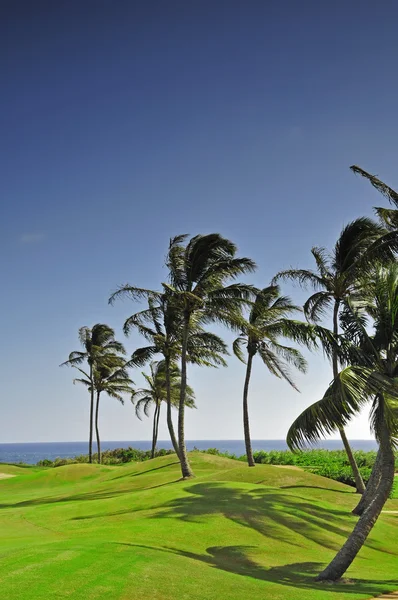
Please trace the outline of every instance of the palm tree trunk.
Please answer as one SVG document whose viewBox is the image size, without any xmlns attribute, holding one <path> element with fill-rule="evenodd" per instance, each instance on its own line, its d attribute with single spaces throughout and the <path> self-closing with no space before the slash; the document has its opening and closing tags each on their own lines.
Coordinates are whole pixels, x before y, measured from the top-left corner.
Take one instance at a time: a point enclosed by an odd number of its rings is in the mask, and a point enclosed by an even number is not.
<svg viewBox="0 0 398 600">
<path fill-rule="evenodd" d="M 167 423 L 171 441 L 178 458 L 179 458 L 179 449 L 177 439 L 175 433 L 172 419 L 171 402 L 170 376 L 170 358 L 165 356 L 166 378 L 166 390 L 167 412 Z"/>
<path fill-rule="evenodd" d="M 100 465 L 101 463 L 101 449 L 100 445 L 99 426 L 99 407 L 100 395 L 100 391 L 98 391 L 97 394 L 95 413 L 95 425 L 97 444 L 97 456 L 98 456 L 97 460 Z"/>
<path fill-rule="evenodd" d="M 185 404 L 187 380 L 187 349 L 190 315 L 185 313 L 184 318 L 184 323 L 182 335 L 181 362 L 181 382 L 178 417 L 178 431 L 179 453 L 180 464 L 183 478 L 188 478 L 194 475 L 189 462 L 185 442 Z"/>
<path fill-rule="evenodd" d="M 365 490 L 365 486 L 360 472 L 353 453 L 343 428 L 339 428 L 339 432 L 350 464 L 354 477 L 356 488 L 356 493 L 364 494 Z"/>
<path fill-rule="evenodd" d="M 155 454 L 156 442 L 156 426 L 157 416 L 159 408 L 159 406 L 156 402 L 156 407 L 154 412 L 153 423 L 152 443 L 151 454 L 151 459 L 153 459 Z"/>
<path fill-rule="evenodd" d="M 333 560 L 317 578 L 317 580 L 330 580 L 335 581 L 341 578 L 353 561 L 365 542 L 369 534 L 377 520 L 390 494 L 394 480 L 395 460 L 394 454 L 387 426 L 383 423 L 383 429 L 381 433 L 380 448 L 382 456 L 381 461 L 381 479 L 376 493 L 372 500 L 359 519 L 353 531 L 344 545 Z"/>
<path fill-rule="evenodd" d="M 380 482 L 381 476 L 382 459 L 380 448 L 377 454 L 375 463 L 372 470 L 366 489 L 364 493 L 361 497 L 359 502 L 352 512 L 355 515 L 361 516 L 374 497 L 377 491 L 378 486 Z"/>
<path fill-rule="evenodd" d="M 161 409 L 161 403 L 160 403 L 158 408 L 158 412 L 156 422 L 155 439 L 155 451 L 156 453 L 156 449 L 158 437 L 159 422 Z"/>
<path fill-rule="evenodd" d="M 339 428 L 339 432 L 353 473 L 357 493 L 363 494 L 365 490 L 365 486 L 357 464 L 353 453 L 343 428 Z M 338 324 L 338 316 L 340 303 L 339 299 L 335 299 L 333 314 L 333 332 L 336 337 L 339 331 Z M 338 360 L 337 353 L 335 350 L 332 357 L 333 373 L 334 380 L 338 375 Z"/>
<path fill-rule="evenodd" d="M 90 415 L 89 420 L 90 418 L 89 429 L 89 463 L 92 463 L 92 455 L 93 435 L 93 424 L 94 402 L 94 393 L 93 380 L 92 382 L 93 376 L 93 371 L 92 364 L 90 364 L 90 381 L 91 385 L 90 396 Z"/>
<path fill-rule="evenodd" d="M 250 433 L 249 417 L 248 408 L 248 394 L 252 365 L 253 356 L 249 351 L 248 357 L 246 373 L 244 385 L 243 396 L 243 417 L 244 433 L 246 453 L 248 465 L 250 467 L 254 467 L 255 464 L 252 451 Z"/>
</svg>

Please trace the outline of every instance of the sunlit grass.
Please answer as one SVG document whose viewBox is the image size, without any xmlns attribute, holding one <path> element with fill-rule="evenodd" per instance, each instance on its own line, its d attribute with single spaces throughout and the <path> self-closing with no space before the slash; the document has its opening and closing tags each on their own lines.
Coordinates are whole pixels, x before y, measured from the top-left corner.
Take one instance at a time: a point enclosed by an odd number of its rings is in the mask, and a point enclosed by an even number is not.
<svg viewBox="0 0 398 600">
<path fill-rule="evenodd" d="M 396 536 L 398 532 L 398 514 L 383 514 L 368 542 L 347 574 L 351 582 L 332 586 L 315 584 L 314 576 L 333 556 L 355 524 L 355 519 L 350 513 L 358 498 L 351 487 L 302 471 L 268 465 L 258 465 L 253 469 L 227 458 L 192 453 L 193 464 L 197 477 L 190 481 L 180 482 L 179 465 L 173 455 L 138 464 L 129 464 L 115 467 L 81 464 L 49 469 L 24 469 L 0 466 L 0 472 L 11 472 L 18 476 L 0 481 L 0 531 L 2 559 L 0 565 L 0 597 L 10 600 L 42 600 L 66 598 L 90 600 L 108 598 L 112 600 L 238 600 L 345 599 L 368 598 L 388 590 L 398 589 Z M 390 500 L 386 509 L 398 511 L 398 501 Z"/>
</svg>

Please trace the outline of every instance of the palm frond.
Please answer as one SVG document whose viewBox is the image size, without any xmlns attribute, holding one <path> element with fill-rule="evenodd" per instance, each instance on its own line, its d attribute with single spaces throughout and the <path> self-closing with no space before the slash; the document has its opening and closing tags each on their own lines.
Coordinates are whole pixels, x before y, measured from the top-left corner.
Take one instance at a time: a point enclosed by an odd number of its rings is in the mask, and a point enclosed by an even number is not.
<svg viewBox="0 0 398 600">
<path fill-rule="evenodd" d="M 383 182 L 374 175 L 369 173 L 358 166 L 352 165 L 350 168 L 355 174 L 360 175 L 369 181 L 374 188 L 378 191 L 385 197 L 393 204 L 398 207 L 398 193 Z"/>
<path fill-rule="evenodd" d="M 332 297 L 330 293 L 326 291 L 319 291 L 311 295 L 304 304 L 303 308 L 306 318 L 310 321 L 314 323 L 318 323 L 321 319 L 326 317 L 327 314 L 331 307 Z"/>
<path fill-rule="evenodd" d="M 322 399 L 309 407 L 296 419 L 289 429 L 287 437 L 287 444 L 292 451 L 305 447 L 307 443 L 312 444 L 324 437 L 346 426 L 353 416 L 359 413 L 362 407 L 376 391 L 378 385 L 377 378 L 372 370 L 367 368 L 354 366 L 342 370 L 330 385 Z"/>
<path fill-rule="evenodd" d="M 158 348 L 155 346 L 149 346 L 136 349 L 131 356 L 131 358 L 128 362 L 128 367 L 142 367 L 151 360 L 152 360 L 153 356 L 159 352 Z"/>
<path fill-rule="evenodd" d="M 287 270 L 281 271 L 275 275 L 272 281 L 274 283 L 280 280 L 287 281 L 291 281 L 298 284 L 301 287 L 305 288 L 309 286 L 316 290 L 324 288 L 325 284 L 324 279 L 316 274 L 314 271 L 302 269 L 289 269 Z"/>
<path fill-rule="evenodd" d="M 265 344 L 260 344 L 257 349 L 257 351 L 263 362 L 271 374 L 288 382 L 290 386 L 294 388 L 297 391 L 299 391 L 291 376 L 290 372 L 287 366 L 284 361 L 279 359 L 273 351 Z"/>
<path fill-rule="evenodd" d="M 156 291 L 132 286 L 128 284 L 120 286 L 116 291 L 112 293 L 108 301 L 109 304 L 113 305 L 115 300 L 120 299 L 128 298 L 137 301 L 144 299 L 152 299 L 155 301 L 161 299 L 161 293 Z"/>
<path fill-rule="evenodd" d="M 275 355 L 280 356 L 283 360 L 285 362 L 292 365 L 301 372 L 306 373 L 308 364 L 306 360 L 298 349 L 288 346 L 283 345 L 279 343 L 271 341 L 268 341 L 267 344 L 268 347 Z"/>
<path fill-rule="evenodd" d="M 242 346 L 245 344 L 247 344 L 247 340 L 244 336 L 240 336 L 234 340 L 233 343 L 233 352 L 235 355 L 241 362 L 246 363 L 244 352 L 243 353 Z"/>
<path fill-rule="evenodd" d="M 330 256 L 326 248 L 322 247 L 312 247 L 311 252 L 315 260 L 318 270 L 320 274 L 321 278 L 328 278 L 330 275 Z"/>
</svg>

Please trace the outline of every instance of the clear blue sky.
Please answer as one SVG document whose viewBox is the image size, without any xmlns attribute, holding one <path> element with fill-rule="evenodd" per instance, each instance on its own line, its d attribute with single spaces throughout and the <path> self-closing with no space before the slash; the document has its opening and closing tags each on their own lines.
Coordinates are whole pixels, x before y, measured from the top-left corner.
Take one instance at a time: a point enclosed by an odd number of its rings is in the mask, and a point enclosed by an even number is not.
<svg viewBox="0 0 398 600">
<path fill-rule="evenodd" d="M 136 308 L 126 302 L 109 308 L 107 298 L 117 285 L 126 282 L 156 288 L 164 278 L 163 261 L 169 237 L 174 234 L 218 231 L 237 242 L 241 254 L 254 258 L 260 265 L 252 283 L 265 286 L 277 270 L 291 266 L 310 266 L 311 245 L 332 245 L 343 224 L 385 202 L 370 186 L 350 173 L 348 166 L 356 162 L 396 187 L 398 84 L 396 80 L 398 4 L 392 0 L 319 2 L 315 0 L 183 1 L 22 1 L 4 0 L 0 8 L 0 167 L 2 292 L 0 298 L 1 324 L 1 361 L 0 442 L 86 440 L 88 401 L 84 391 L 72 385 L 73 372 L 57 367 L 77 345 L 77 328 L 103 321 L 115 327 L 120 338 L 122 321 Z M 253 438 L 282 438 L 297 412 L 320 397 L 330 379 L 330 366 L 320 357 L 311 357 L 308 376 L 296 378 L 303 393 L 299 394 L 266 373 L 259 362 L 255 365 L 251 398 Z M 192 372 L 191 381 L 196 390 L 198 410 L 188 417 L 187 438 L 241 438 L 241 392 L 244 368 L 232 357 L 229 370 Z M 148 439 L 151 424 L 134 419 L 130 403 L 124 408 L 104 398 L 101 427 L 104 439 Z M 351 427 L 350 434 L 357 438 L 369 437 L 366 415 Z M 300 302 L 304 296 L 288 286 L 285 290 Z M 126 345 L 131 352 L 140 341 L 133 337 Z"/>
</svg>

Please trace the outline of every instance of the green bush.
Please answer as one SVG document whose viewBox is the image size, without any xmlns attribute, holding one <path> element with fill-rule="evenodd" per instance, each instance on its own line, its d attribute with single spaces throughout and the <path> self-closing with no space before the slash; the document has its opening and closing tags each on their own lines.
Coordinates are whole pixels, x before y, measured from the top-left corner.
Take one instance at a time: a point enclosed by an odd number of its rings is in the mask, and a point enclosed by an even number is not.
<svg viewBox="0 0 398 600">
<path fill-rule="evenodd" d="M 347 456 L 344 450 L 333 451 L 321 449 L 316 450 L 308 450 L 300 452 L 282 451 L 269 451 L 271 452 L 259 451 L 254 453 L 254 459 L 256 463 L 279 465 L 293 465 L 302 467 L 311 472 L 355 487 L 355 483 Z M 377 451 L 372 451 L 366 452 L 361 450 L 353 452 L 365 485 L 368 481 L 376 459 Z M 396 461 L 398 465 L 398 455 L 396 455 Z"/>
<path fill-rule="evenodd" d="M 102 454 L 102 464 L 109 465 L 114 465 L 132 462 L 142 462 L 151 458 L 151 452 L 128 447 L 129 448 L 119 448 L 111 450 L 105 450 Z M 70 458 L 57 458 L 54 460 L 45 459 L 38 462 L 37 465 L 47 467 L 57 467 L 70 464 L 87 463 L 89 462 L 88 455 L 80 455 Z M 155 457 L 168 455 L 173 453 L 173 450 L 161 449 L 155 452 Z M 95 452 L 93 455 L 93 462 L 98 462 L 98 456 Z"/>
</svg>

